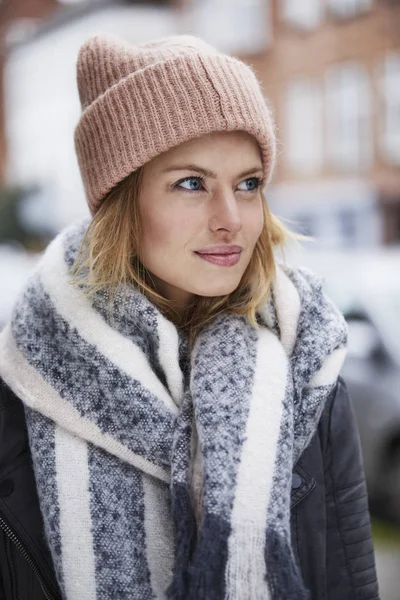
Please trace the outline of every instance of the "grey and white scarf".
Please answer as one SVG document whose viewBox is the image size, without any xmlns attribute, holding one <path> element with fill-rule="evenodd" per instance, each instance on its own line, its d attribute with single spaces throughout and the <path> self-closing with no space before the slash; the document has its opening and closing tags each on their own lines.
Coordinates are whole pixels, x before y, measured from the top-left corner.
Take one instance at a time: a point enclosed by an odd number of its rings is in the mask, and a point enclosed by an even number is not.
<svg viewBox="0 0 400 600">
<path fill-rule="evenodd" d="M 88 221 L 68 227 L 50 244 L 15 307 L 11 321 L 0 335 L 0 375 L 24 402 L 39 498 L 48 542 L 64 598 L 71 600 L 144 600 L 169 598 L 176 600 L 301 600 L 308 597 L 292 552 L 290 536 L 290 492 L 292 468 L 314 434 L 327 396 L 336 382 L 345 354 L 346 326 L 342 316 L 323 293 L 319 279 L 309 271 L 278 266 L 270 300 L 259 313 L 261 328 L 252 327 L 245 318 L 224 312 L 202 330 L 189 354 L 185 336 L 133 287 L 117 294 L 111 310 L 105 292 L 89 297 L 70 283 L 69 269 L 76 256 Z"/>
</svg>

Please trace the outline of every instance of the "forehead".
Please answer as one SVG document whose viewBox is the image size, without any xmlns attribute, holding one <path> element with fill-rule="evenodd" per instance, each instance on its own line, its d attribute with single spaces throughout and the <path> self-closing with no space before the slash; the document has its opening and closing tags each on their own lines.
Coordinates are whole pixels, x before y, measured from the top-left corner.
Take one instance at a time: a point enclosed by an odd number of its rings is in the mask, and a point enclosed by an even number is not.
<svg viewBox="0 0 400 600">
<path fill-rule="evenodd" d="M 194 163 L 196 159 L 208 162 L 203 165 L 212 168 L 216 161 L 221 162 L 228 161 L 233 163 L 238 163 L 243 164 L 244 161 L 249 162 L 253 165 L 255 161 L 261 165 L 261 155 L 259 146 L 257 140 L 247 132 L 241 131 L 225 132 L 216 132 L 186 141 L 161 154 L 151 161 L 151 165 L 153 169 L 163 169 L 175 163 L 182 162 L 182 158 L 187 163 Z"/>
</svg>

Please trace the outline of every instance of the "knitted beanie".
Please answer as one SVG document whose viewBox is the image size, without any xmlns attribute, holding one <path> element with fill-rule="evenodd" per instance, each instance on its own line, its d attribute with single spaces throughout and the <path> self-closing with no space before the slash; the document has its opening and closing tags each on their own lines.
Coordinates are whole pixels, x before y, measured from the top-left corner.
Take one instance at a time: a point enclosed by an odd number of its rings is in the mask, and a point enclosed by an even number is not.
<svg viewBox="0 0 400 600">
<path fill-rule="evenodd" d="M 90 211 L 94 215 L 105 196 L 118 182 L 156 156 L 183 142 L 212 132 L 242 130 L 252 134 L 259 142 L 264 170 L 263 183 L 269 182 L 275 160 L 276 144 L 272 114 L 263 96 L 259 82 L 253 70 L 242 61 L 221 53 L 197 37 L 186 35 L 169 36 L 142 45 L 132 45 L 111 34 L 98 34 L 88 39 L 81 47 L 77 61 L 77 81 L 82 110 L 80 119 L 75 129 L 75 148 Z"/>
</svg>

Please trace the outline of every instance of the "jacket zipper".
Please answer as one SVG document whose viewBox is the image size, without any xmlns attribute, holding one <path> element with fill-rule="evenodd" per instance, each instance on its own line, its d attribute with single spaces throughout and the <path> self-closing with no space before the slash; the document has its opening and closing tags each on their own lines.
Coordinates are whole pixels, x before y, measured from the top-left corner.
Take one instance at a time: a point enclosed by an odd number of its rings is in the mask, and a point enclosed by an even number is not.
<svg viewBox="0 0 400 600">
<path fill-rule="evenodd" d="M 48 589 L 46 584 L 36 564 L 20 541 L 6 522 L 1 516 L 0 519 L 0 527 L 3 531 L 9 540 L 11 540 L 21 553 L 31 567 L 40 585 L 46 599 L 47 600 L 56 600 L 56 596 L 52 595 Z M 12 577 L 13 596 L 14 598 L 15 586 L 15 582 L 16 580 L 14 566 L 8 551 L 7 553 L 7 558 L 9 558 L 9 564 Z"/>
<path fill-rule="evenodd" d="M 8 567 L 10 571 L 11 594 L 12 600 L 17 600 L 16 581 L 16 576 L 13 559 L 11 547 L 11 543 L 10 539 L 6 536 L 5 544 L 5 548 Z"/>
</svg>

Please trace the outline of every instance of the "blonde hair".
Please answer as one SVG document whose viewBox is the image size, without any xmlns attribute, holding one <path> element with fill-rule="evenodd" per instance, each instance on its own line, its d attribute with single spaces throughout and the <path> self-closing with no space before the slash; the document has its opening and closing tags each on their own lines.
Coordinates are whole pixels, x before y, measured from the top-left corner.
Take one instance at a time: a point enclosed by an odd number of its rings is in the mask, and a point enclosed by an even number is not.
<svg viewBox="0 0 400 600">
<path fill-rule="evenodd" d="M 221 297 L 208 297 L 196 296 L 183 316 L 179 316 L 171 301 L 157 293 L 149 273 L 139 259 L 138 243 L 141 235 L 138 201 L 143 175 L 143 166 L 132 173 L 117 185 L 108 193 L 87 229 L 77 257 L 71 271 L 73 278 L 72 283 L 83 285 L 88 296 L 102 289 L 115 292 L 120 285 L 133 284 L 168 318 L 187 332 L 191 344 L 203 326 L 218 314 L 225 311 L 245 316 L 253 326 L 257 327 L 257 310 L 269 298 L 271 287 L 276 271 L 274 252 L 276 246 L 283 247 L 289 239 L 296 240 L 303 237 L 292 232 L 276 217 L 271 213 L 262 193 L 263 205 L 264 225 L 250 261 L 237 288 L 229 294 Z"/>
</svg>

